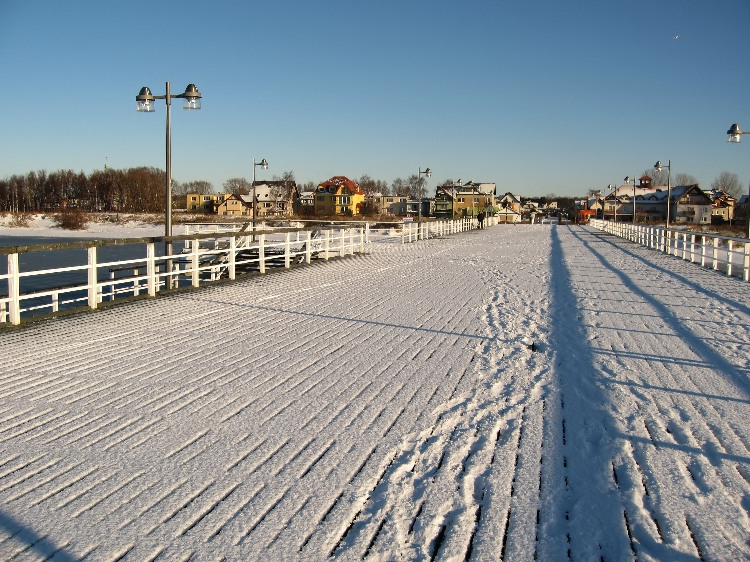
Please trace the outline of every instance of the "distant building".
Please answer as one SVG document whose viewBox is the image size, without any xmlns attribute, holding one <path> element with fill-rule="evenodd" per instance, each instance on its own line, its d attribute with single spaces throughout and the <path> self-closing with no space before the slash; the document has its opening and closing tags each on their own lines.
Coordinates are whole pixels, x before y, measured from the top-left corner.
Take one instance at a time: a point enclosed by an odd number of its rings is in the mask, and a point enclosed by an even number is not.
<svg viewBox="0 0 750 562">
<path fill-rule="evenodd" d="M 499 198 L 494 209 L 494 214 L 498 219 L 498 223 L 520 223 L 522 219 L 522 205 L 519 197 L 517 197 L 508 191 L 503 197 Z"/>
<path fill-rule="evenodd" d="M 684 223 L 707 224 L 711 222 L 711 214 L 712 202 L 710 197 L 699 188 L 698 184 L 686 186 L 652 186 L 650 177 L 646 175 L 641 178 L 637 186 L 626 184 L 618 187 L 604 199 L 604 218 L 608 220 L 615 220 L 619 222 L 632 222 L 635 213 L 635 223 L 649 223 L 666 221 L 668 207 L 670 216 L 670 223 Z"/>
<path fill-rule="evenodd" d="M 365 195 L 365 199 L 378 214 L 384 215 L 407 216 L 407 203 L 409 198 L 405 196 L 389 195 L 384 195 L 381 193 L 378 192 Z"/>
<path fill-rule="evenodd" d="M 257 200 L 257 208 L 256 215 L 260 217 L 276 216 L 279 217 L 294 215 L 297 210 L 299 196 L 295 180 L 273 180 L 271 181 L 255 181 L 255 193 Z"/>
<path fill-rule="evenodd" d="M 216 214 L 223 216 L 252 216 L 252 197 L 249 195 L 237 195 L 231 194 L 217 205 Z"/>
<path fill-rule="evenodd" d="M 188 193 L 186 196 L 186 211 L 191 212 L 216 213 L 218 205 L 232 194 L 228 193 L 214 193 L 208 194 Z"/>
<path fill-rule="evenodd" d="M 322 216 L 326 216 L 345 215 L 352 216 L 361 214 L 361 209 L 364 202 L 364 193 L 357 183 L 344 176 L 335 176 L 319 184 L 315 192 L 315 198 L 314 205 L 315 215 Z"/>
<path fill-rule="evenodd" d="M 495 211 L 495 205 L 496 183 L 479 183 L 469 182 L 464 184 L 459 179 L 458 182 L 452 182 L 436 187 L 436 193 L 434 213 L 437 218 L 458 218 L 477 215 L 481 210 L 492 215 Z"/>
</svg>

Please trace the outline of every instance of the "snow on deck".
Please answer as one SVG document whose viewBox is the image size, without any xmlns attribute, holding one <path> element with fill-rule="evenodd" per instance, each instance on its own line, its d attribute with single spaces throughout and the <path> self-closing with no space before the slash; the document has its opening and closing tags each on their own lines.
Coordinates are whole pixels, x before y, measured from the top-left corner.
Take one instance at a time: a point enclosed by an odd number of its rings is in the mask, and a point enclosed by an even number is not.
<svg viewBox="0 0 750 562">
<path fill-rule="evenodd" d="M 110 560 L 399 559 L 684 560 L 750 558 L 750 382 L 750 294 L 747 284 L 586 228 L 536 225 L 496 227 L 408 245 L 375 244 L 363 255 L 0 331 L 0 559 Z"/>
</svg>

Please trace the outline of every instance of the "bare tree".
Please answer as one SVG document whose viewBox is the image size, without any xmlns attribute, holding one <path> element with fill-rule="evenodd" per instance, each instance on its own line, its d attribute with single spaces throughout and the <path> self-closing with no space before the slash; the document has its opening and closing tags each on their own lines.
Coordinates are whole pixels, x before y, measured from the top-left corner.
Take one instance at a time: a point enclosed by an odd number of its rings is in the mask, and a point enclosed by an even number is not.
<svg viewBox="0 0 750 562">
<path fill-rule="evenodd" d="M 674 185 L 685 186 L 691 185 L 698 184 L 698 180 L 693 176 L 689 174 L 683 173 L 677 173 L 674 179 Z"/>
<path fill-rule="evenodd" d="M 652 186 L 658 186 L 667 185 L 669 177 L 669 170 L 663 167 L 661 170 L 659 170 L 652 168 L 644 171 L 644 175 L 647 175 L 652 178 Z"/>
<path fill-rule="evenodd" d="M 243 194 L 248 195 L 251 189 L 252 189 L 251 182 L 249 182 L 244 178 L 232 178 L 225 181 L 223 185 L 225 192 L 236 194 Z"/>
<path fill-rule="evenodd" d="M 393 179 L 391 186 L 392 194 L 398 196 L 410 196 L 410 186 L 408 182 L 400 178 Z"/>
<path fill-rule="evenodd" d="M 213 193 L 214 190 L 212 182 L 201 180 L 193 181 L 180 184 L 173 184 L 173 191 L 175 195 L 186 195 L 187 193 L 208 194 Z"/>
<path fill-rule="evenodd" d="M 738 200 L 743 196 L 743 189 L 737 174 L 724 171 L 712 182 L 711 189 L 721 191 L 730 196 Z"/>
</svg>

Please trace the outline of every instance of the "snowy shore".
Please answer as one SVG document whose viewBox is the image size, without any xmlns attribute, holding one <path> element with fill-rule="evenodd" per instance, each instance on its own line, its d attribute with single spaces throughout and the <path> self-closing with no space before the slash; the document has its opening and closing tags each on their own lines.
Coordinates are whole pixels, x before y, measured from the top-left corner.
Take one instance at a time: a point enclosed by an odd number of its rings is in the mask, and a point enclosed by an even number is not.
<svg viewBox="0 0 750 562">
<path fill-rule="evenodd" d="M 102 222 L 104 221 L 92 221 L 87 224 L 85 229 L 79 230 L 62 229 L 52 215 L 31 215 L 27 222 L 27 226 L 13 226 L 13 217 L 7 214 L 0 217 L 0 237 L 37 237 L 60 238 L 119 238 L 160 236 L 164 235 L 164 225 L 143 220 L 147 217 L 134 217 L 128 220 Z"/>
</svg>

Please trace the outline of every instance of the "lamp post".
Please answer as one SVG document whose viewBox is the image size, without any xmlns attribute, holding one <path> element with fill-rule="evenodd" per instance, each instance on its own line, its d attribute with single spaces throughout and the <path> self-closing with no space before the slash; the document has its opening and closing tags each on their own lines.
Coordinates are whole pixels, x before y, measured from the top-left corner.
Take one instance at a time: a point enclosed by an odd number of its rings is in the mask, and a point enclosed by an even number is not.
<svg viewBox="0 0 750 562">
<path fill-rule="evenodd" d="M 617 193 L 617 188 L 614 184 L 610 184 L 609 183 L 608 188 L 613 190 L 612 193 L 614 197 L 614 221 L 616 224 L 617 220 L 617 206 L 618 202 Z"/>
<path fill-rule="evenodd" d="M 418 205 L 418 231 L 420 239 L 421 237 L 421 230 L 422 190 L 422 179 L 421 177 L 423 174 L 427 177 L 431 177 L 432 172 L 430 168 L 426 168 L 423 172 L 420 167 L 418 171 L 418 175 L 417 179 L 418 187 L 419 198 Z"/>
<path fill-rule="evenodd" d="M 734 123 L 727 132 L 728 138 L 728 142 L 733 143 L 740 143 L 742 139 L 743 132 L 738 124 Z M 749 187 L 748 198 L 746 205 L 746 216 L 747 236 L 750 240 L 750 189 Z"/>
<path fill-rule="evenodd" d="M 668 180 L 667 184 L 668 190 L 667 204 L 666 221 L 666 227 L 668 230 L 670 221 L 671 187 L 671 161 L 670 159 L 665 167 L 659 160 L 654 165 L 654 170 L 659 171 L 666 167 L 668 171 Z"/>
<path fill-rule="evenodd" d="M 268 169 L 268 162 L 264 157 L 260 162 L 256 162 L 255 157 L 253 160 L 253 171 L 252 194 L 253 201 L 252 214 L 252 218 L 253 240 L 255 239 L 256 221 L 256 208 L 257 204 L 256 189 L 256 167 L 259 166 L 264 170 Z"/>
<path fill-rule="evenodd" d="M 155 100 L 164 99 L 166 103 L 166 159 L 165 212 L 165 236 L 170 237 L 172 233 L 171 208 L 172 204 L 171 173 L 171 99 L 176 98 L 184 99 L 183 110 L 201 110 L 201 95 L 196 86 L 192 83 L 187 86 L 184 93 L 177 95 L 172 95 L 170 89 L 170 82 L 166 82 L 166 94 L 154 96 L 148 87 L 142 87 L 136 98 L 138 112 L 150 113 L 155 111 Z M 167 241 L 165 246 L 166 256 L 171 255 L 171 242 Z M 171 272 L 171 260 L 167 260 L 167 270 Z"/>
<path fill-rule="evenodd" d="M 635 177 L 632 178 L 633 184 L 633 224 L 637 223 L 636 222 L 636 181 Z M 624 181 L 628 184 L 629 184 L 631 180 L 630 176 L 625 176 Z"/>
</svg>

